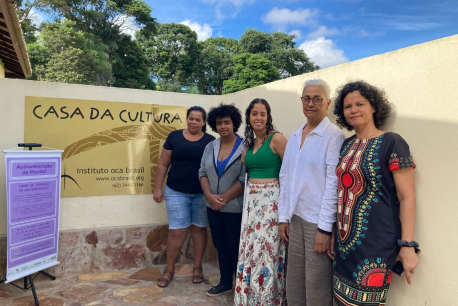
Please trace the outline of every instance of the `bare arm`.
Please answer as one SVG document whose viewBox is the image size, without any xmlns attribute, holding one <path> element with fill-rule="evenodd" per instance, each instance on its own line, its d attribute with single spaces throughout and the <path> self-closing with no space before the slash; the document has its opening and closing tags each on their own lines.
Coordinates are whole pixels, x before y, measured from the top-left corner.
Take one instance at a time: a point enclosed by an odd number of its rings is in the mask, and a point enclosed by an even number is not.
<svg viewBox="0 0 458 306">
<path fill-rule="evenodd" d="M 155 183 L 155 187 L 153 195 L 154 200 L 158 203 L 160 203 L 164 201 L 162 189 L 164 179 L 171 163 L 171 154 L 172 154 L 171 150 L 169 150 L 163 149 L 161 155 L 159 159 L 157 168 L 156 173 Z"/>
<path fill-rule="evenodd" d="M 280 156 L 281 160 L 283 160 L 283 157 L 287 143 L 287 140 L 282 133 L 277 133 L 272 137 L 271 146 L 272 151 Z"/>
<path fill-rule="evenodd" d="M 400 202 L 400 218 L 402 229 L 402 240 L 410 241 L 414 240 L 415 221 L 416 211 L 415 189 L 414 176 L 414 171 L 413 167 L 392 171 L 394 180 L 398 198 Z M 415 268 L 419 263 L 418 257 L 415 253 L 414 248 L 410 247 L 402 247 L 398 256 L 398 260 L 402 261 L 407 281 L 410 285 L 411 281 L 411 273 L 414 273 Z"/>
<path fill-rule="evenodd" d="M 245 148 L 242 152 L 241 158 L 241 162 L 245 165 L 246 165 L 245 162 L 245 157 L 247 152 L 247 148 Z"/>
</svg>

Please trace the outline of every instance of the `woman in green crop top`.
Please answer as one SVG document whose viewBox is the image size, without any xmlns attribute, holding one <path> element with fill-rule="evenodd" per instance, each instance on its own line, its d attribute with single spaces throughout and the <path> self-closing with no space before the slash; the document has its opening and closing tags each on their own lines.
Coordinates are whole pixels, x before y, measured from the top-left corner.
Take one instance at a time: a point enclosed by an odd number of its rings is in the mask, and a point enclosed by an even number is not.
<svg viewBox="0 0 458 306">
<path fill-rule="evenodd" d="M 236 283 L 236 289 L 234 301 L 234 305 L 286 305 L 285 274 L 285 264 L 286 248 L 278 229 L 279 224 L 278 219 L 279 173 L 287 141 L 283 135 L 275 131 L 272 121 L 271 108 L 265 99 L 256 99 L 251 102 L 246 111 L 245 116 L 246 127 L 244 144 L 247 149 L 242 156 L 242 160 L 247 166 L 249 173 L 249 179 L 245 192 L 246 197 L 243 212 Z"/>
</svg>

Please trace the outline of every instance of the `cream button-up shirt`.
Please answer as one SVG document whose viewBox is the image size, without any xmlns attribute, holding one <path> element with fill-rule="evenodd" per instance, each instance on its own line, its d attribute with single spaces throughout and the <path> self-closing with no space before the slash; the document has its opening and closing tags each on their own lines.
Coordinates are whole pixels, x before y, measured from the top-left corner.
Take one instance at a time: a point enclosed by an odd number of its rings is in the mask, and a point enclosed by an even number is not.
<svg viewBox="0 0 458 306">
<path fill-rule="evenodd" d="M 325 117 L 315 129 L 307 135 L 301 148 L 302 131 L 305 124 L 291 135 L 286 147 L 279 176 L 281 189 L 278 203 L 280 223 L 289 221 L 294 214 L 307 221 L 318 225 L 319 229 L 330 233 L 336 219 L 337 199 L 337 178 L 335 170 L 339 160 L 340 149 L 345 137 L 340 129 Z"/>
</svg>

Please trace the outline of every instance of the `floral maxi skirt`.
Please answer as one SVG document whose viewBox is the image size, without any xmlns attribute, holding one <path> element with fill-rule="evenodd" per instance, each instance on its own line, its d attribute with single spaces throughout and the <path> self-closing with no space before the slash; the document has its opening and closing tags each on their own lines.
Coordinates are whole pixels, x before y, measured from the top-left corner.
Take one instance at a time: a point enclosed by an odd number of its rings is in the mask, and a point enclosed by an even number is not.
<svg viewBox="0 0 458 306">
<path fill-rule="evenodd" d="M 265 183 L 252 183 L 248 182 L 246 191 L 246 199 L 243 211 L 241 235 L 236 276 L 236 288 L 234 300 L 234 305 L 286 305 L 285 273 L 286 263 L 285 259 L 286 253 L 286 246 L 279 233 L 278 210 L 279 182 Z"/>
</svg>

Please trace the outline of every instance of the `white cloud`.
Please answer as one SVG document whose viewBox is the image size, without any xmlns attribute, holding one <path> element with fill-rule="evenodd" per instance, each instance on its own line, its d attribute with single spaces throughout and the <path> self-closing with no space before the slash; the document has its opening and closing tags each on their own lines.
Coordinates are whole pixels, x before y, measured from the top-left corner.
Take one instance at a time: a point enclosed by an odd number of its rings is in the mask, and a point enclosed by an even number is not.
<svg viewBox="0 0 458 306">
<path fill-rule="evenodd" d="M 136 31 L 140 29 L 138 25 L 135 21 L 134 17 L 123 14 L 118 16 L 114 18 L 114 23 L 120 27 L 120 32 L 124 34 L 130 35 L 133 39 Z"/>
<path fill-rule="evenodd" d="M 386 32 L 382 31 L 369 32 L 364 29 L 360 29 L 357 33 L 356 35 L 359 37 L 364 38 L 370 38 L 374 37 L 381 36 L 385 35 L 385 33 Z"/>
<path fill-rule="evenodd" d="M 344 51 L 338 48 L 332 40 L 322 37 L 318 37 L 317 39 L 304 41 L 298 48 L 301 49 L 318 65 L 322 68 L 326 68 L 332 66 L 344 63 L 350 60 L 344 55 Z"/>
<path fill-rule="evenodd" d="M 335 36 L 341 34 L 341 32 L 336 28 L 328 28 L 325 26 L 319 26 L 315 31 L 308 34 L 308 37 L 312 39 L 319 38 L 317 37 L 331 36 Z"/>
<path fill-rule="evenodd" d="M 385 27 L 396 30 L 407 31 L 419 31 L 431 29 L 439 27 L 443 26 L 442 25 L 438 23 L 432 22 L 419 22 L 411 23 L 413 22 L 396 21 L 392 21 L 390 22 L 386 22 Z"/>
<path fill-rule="evenodd" d="M 200 25 L 200 24 L 196 22 L 192 22 L 191 20 L 187 19 L 183 21 L 180 23 L 188 26 L 194 31 L 197 33 L 198 40 L 201 41 L 206 40 L 206 39 L 211 37 L 212 35 L 213 30 L 212 29 L 208 24 L 204 23 L 204 25 Z"/>
<path fill-rule="evenodd" d="M 247 1 L 243 0 L 202 0 L 202 2 L 207 3 L 213 4 L 214 3 L 227 3 L 232 4 L 236 6 L 240 6 L 247 2 L 254 2 L 251 0 Z"/>
<path fill-rule="evenodd" d="M 319 14 L 319 10 L 315 9 L 305 9 L 299 8 L 293 11 L 289 9 L 285 8 L 280 9 L 275 7 L 265 15 L 260 18 L 264 23 L 273 25 L 277 30 L 284 31 L 288 25 L 305 25 L 315 21 Z"/>
<path fill-rule="evenodd" d="M 29 13 L 28 17 L 31 18 L 32 22 L 35 26 L 40 26 L 40 24 L 46 20 L 46 19 L 45 15 L 37 10 L 35 9 L 37 8 L 33 7 L 32 8 Z"/>
<path fill-rule="evenodd" d="M 302 35 L 302 32 L 299 30 L 293 30 L 289 32 L 289 35 L 296 35 L 298 40 L 299 39 L 300 39 Z"/>
<path fill-rule="evenodd" d="M 250 4 L 255 2 L 255 0 L 202 0 L 203 3 L 212 4 L 216 4 L 216 14 L 217 20 L 221 22 L 225 19 L 230 18 L 235 18 L 240 11 L 242 7 L 242 6 Z"/>
</svg>

